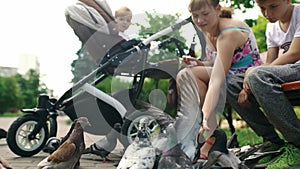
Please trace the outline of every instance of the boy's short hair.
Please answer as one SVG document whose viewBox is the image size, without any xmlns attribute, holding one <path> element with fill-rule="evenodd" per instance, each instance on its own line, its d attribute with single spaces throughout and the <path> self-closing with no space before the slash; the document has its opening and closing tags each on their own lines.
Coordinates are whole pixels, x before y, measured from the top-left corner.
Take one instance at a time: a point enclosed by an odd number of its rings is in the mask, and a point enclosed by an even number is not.
<svg viewBox="0 0 300 169">
<path fill-rule="evenodd" d="M 118 17 L 123 17 L 124 16 L 124 12 L 128 13 L 126 14 L 130 13 L 130 16 L 132 16 L 132 12 L 129 8 L 125 6 L 121 6 L 120 8 L 115 11 L 115 15 L 116 19 Z"/>
</svg>

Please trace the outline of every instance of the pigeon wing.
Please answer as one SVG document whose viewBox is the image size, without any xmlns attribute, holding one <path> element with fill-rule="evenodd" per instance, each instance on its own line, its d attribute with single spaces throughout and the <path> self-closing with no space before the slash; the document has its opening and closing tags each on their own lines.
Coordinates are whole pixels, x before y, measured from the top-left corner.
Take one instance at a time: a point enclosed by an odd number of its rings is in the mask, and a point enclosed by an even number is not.
<svg viewBox="0 0 300 169">
<path fill-rule="evenodd" d="M 59 162 L 64 162 L 68 160 L 73 157 L 74 154 L 76 150 L 76 145 L 73 143 L 69 141 L 71 140 L 66 140 L 56 151 L 49 156 L 48 161 Z"/>
<path fill-rule="evenodd" d="M 177 138 L 181 145 L 182 150 L 186 153 L 190 159 L 194 158 L 196 147 L 196 138 L 198 134 L 202 120 L 202 113 L 200 105 L 200 98 L 198 92 L 198 87 L 194 76 L 189 67 L 184 70 L 180 72 L 177 77 L 177 82 L 179 91 L 178 96 L 178 110 L 176 119 L 175 126 L 177 133 Z"/>
</svg>

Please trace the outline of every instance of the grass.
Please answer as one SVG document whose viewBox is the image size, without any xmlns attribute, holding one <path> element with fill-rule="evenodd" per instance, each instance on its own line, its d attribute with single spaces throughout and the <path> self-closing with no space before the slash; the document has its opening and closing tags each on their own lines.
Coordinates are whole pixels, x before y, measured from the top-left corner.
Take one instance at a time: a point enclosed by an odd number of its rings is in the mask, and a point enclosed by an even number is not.
<svg viewBox="0 0 300 169">
<path fill-rule="evenodd" d="M 262 137 L 258 136 L 251 128 L 238 128 L 240 129 L 236 129 L 237 139 L 240 147 L 247 145 L 254 145 L 262 143 L 263 141 Z M 228 140 L 232 135 L 229 129 L 227 128 L 222 128 L 226 133 Z"/>
<path fill-rule="evenodd" d="M 0 113 L 0 117 L 19 117 L 24 115 L 24 113 L 16 113 L 6 112 L 1 114 Z"/>
</svg>

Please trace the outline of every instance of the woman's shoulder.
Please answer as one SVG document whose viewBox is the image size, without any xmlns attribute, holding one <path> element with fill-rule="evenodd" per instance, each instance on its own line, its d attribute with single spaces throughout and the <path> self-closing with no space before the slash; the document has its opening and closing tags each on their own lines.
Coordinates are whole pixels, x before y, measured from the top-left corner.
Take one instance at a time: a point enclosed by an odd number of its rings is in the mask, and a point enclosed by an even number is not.
<svg viewBox="0 0 300 169">
<path fill-rule="evenodd" d="M 230 18 L 231 19 L 227 18 L 221 18 L 220 20 L 222 24 L 222 25 L 226 26 L 227 25 L 237 25 L 235 26 L 239 25 L 248 26 L 246 22 L 245 24 L 245 22 L 238 19 Z"/>
<path fill-rule="evenodd" d="M 249 29 L 249 26 L 244 22 L 239 20 L 233 19 L 222 19 L 222 21 L 220 25 L 220 29 L 221 31 L 223 30 L 230 29 L 234 30 L 233 29 L 239 30 L 240 28 L 243 29 Z"/>
</svg>

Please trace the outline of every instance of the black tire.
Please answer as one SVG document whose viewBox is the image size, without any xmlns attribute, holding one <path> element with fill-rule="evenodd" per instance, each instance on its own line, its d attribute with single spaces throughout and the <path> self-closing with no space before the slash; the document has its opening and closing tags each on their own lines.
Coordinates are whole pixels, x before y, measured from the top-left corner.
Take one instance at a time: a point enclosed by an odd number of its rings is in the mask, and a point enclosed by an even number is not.
<svg viewBox="0 0 300 169">
<path fill-rule="evenodd" d="M 27 136 L 29 135 L 30 131 L 32 131 L 34 127 L 34 125 L 38 123 L 38 116 L 37 116 L 33 114 L 27 114 L 27 115 L 20 117 L 14 121 L 11 125 L 8 130 L 7 139 L 7 143 L 11 151 L 18 155 L 22 157 L 30 157 L 40 152 L 43 148 L 45 144 L 49 137 L 49 131 L 47 125 L 43 126 L 39 133 L 37 134 L 37 138 L 32 140 L 29 140 Z"/>
<path fill-rule="evenodd" d="M 125 149 L 131 144 L 136 136 L 138 129 L 138 125 L 141 118 L 145 117 L 149 117 L 149 127 L 148 129 L 151 135 L 151 140 L 155 139 L 158 135 L 160 131 L 160 127 L 158 123 L 155 120 L 153 115 L 151 115 L 151 113 L 147 111 L 143 111 L 137 110 L 129 115 L 128 117 L 125 117 L 124 122 L 122 126 L 121 135 L 119 138 L 120 141 L 123 145 Z"/>
<path fill-rule="evenodd" d="M 57 118 L 56 116 L 54 117 L 50 117 L 47 122 L 48 123 L 49 133 L 49 138 L 52 137 L 56 137 L 57 133 Z"/>
</svg>

